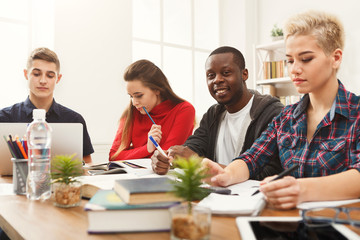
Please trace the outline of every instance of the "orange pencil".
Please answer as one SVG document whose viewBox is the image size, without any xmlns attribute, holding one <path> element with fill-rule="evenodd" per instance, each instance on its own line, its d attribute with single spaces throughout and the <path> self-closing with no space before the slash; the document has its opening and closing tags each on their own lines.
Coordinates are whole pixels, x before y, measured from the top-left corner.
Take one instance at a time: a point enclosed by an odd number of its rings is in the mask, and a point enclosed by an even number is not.
<svg viewBox="0 0 360 240">
<path fill-rule="evenodd" d="M 25 159 L 28 159 L 27 155 L 18 137 L 16 137 L 16 142 L 22 154 Z"/>
</svg>

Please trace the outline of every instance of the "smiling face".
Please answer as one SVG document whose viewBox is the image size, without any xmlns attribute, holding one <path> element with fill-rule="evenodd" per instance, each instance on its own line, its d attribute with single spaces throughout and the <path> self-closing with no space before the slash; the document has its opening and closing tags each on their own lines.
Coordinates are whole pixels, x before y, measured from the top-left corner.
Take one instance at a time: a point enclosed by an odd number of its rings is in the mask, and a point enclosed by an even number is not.
<svg viewBox="0 0 360 240">
<path fill-rule="evenodd" d="M 160 102 L 161 104 L 160 92 L 158 91 L 153 91 L 153 90 L 149 88 L 144 86 L 142 82 L 139 80 L 134 80 L 130 81 L 127 81 L 126 84 L 127 91 L 131 99 L 133 106 L 142 114 L 146 114 L 146 113 L 143 108 L 144 106 L 149 113 L 155 106 L 157 106 Z"/>
<path fill-rule="evenodd" d="M 336 72 L 340 65 L 342 56 L 342 52 L 339 48 L 327 55 L 324 52 L 318 45 L 315 37 L 311 35 L 296 35 L 294 36 L 290 36 L 286 41 L 286 54 L 289 74 L 296 88 L 299 93 L 319 93 L 325 89 L 331 84 L 337 83 Z"/>
<path fill-rule="evenodd" d="M 212 96 L 219 104 L 224 104 L 227 110 L 231 113 L 239 111 L 242 107 L 246 105 L 248 99 L 244 99 L 244 93 L 246 90 L 245 82 L 248 78 L 248 74 L 247 69 L 242 69 L 234 62 L 233 58 L 233 54 L 229 52 L 230 53 L 222 53 L 211 55 L 207 60 L 205 66 L 207 83 L 209 91 Z"/>
<path fill-rule="evenodd" d="M 42 100 L 47 100 L 52 101 L 53 97 L 53 93 L 55 88 L 55 85 L 59 82 L 61 78 L 61 74 L 58 73 L 57 68 L 55 63 L 37 59 L 33 61 L 29 69 L 25 69 L 24 72 L 25 77 L 28 81 L 30 92 L 30 99 L 33 103 L 39 100 L 44 101 Z"/>
</svg>

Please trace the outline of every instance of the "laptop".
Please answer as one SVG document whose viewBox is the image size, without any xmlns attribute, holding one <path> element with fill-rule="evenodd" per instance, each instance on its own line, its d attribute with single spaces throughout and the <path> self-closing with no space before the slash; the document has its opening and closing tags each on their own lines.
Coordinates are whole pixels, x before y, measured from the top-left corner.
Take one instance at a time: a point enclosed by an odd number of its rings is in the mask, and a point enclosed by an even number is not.
<svg viewBox="0 0 360 240">
<path fill-rule="evenodd" d="M 75 158 L 83 159 L 83 127 L 81 123 L 49 123 L 52 129 L 51 157 L 58 155 L 69 155 L 76 154 Z M 20 137 L 26 136 L 27 127 L 30 123 L 0 123 L 0 175 L 13 175 L 12 168 L 13 165 L 11 159 L 12 157 L 6 141 L 4 140 L 3 136 L 16 135 Z"/>
</svg>

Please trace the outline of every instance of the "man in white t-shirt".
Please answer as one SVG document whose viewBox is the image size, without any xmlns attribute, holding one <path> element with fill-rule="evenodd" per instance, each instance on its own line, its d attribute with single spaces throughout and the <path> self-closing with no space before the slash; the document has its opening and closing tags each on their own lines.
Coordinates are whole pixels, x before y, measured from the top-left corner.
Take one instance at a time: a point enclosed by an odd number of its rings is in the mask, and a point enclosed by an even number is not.
<svg viewBox="0 0 360 240">
<path fill-rule="evenodd" d="M 258 138 L 275 116 L 279 114 L 283 106 L 278 99 L 269 95 L 262 95 L 255 91 L 247 89 L 246 82 L 248 78 L 248 71 L 245 67 L 245 60 L 241 52 L 232 47 L 223 46 L 210 53 L 205 65 L 207 83 L 209 91 L 212 96 L 218 103 L 210 107 L 201 120 L 200 125 L 182 146 L 173 146 L 167 150 L 168 157 L 163 156 L 156 150 L 152 157 L 152 166 L 154 171 L 159 174 L 166 174 L 170 166 L 169 162 L 176 156 L 188 157 L 195 154 L 202 157 L 206 157 L 223 165 L 227 165 L 236 157 L 241 153 L 250 148 L 254 141 Z M 257 177 L 253 177 L 259 180 L 278 173 L 282 170 L 279 160 L 276 156 L 268 166 L 264 167 Z"/>
<path fill-rule="evenodd" d="M 247 105 L 237 112 L 231 113 L 226 111 L 224 118 L 220 123 L 219 131 L 216 145 L 216 149 L 215 153 L 219 163 L 223 165 L 228 165 L 235 156 L 239 156 L 243 145 L 246 131 L 251 121 L 250 112 L 254 97 L 251 98 Z"/>
</svg>

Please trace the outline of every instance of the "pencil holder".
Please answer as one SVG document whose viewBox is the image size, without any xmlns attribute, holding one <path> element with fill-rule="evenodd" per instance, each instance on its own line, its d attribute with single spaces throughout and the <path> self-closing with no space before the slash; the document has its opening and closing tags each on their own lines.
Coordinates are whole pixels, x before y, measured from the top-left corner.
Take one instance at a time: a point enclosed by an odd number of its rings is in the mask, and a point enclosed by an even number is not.
<svg viewBox="0 0 360 240">
<path fill-rule="evenodd" d="M 11 160 L 13 163 L 13 192 L 19 195 L 25 195 L 26 193 L 26 184 L 28 172 L 28 159 L 20 159 L 12 158 Z"/>
</svg>

